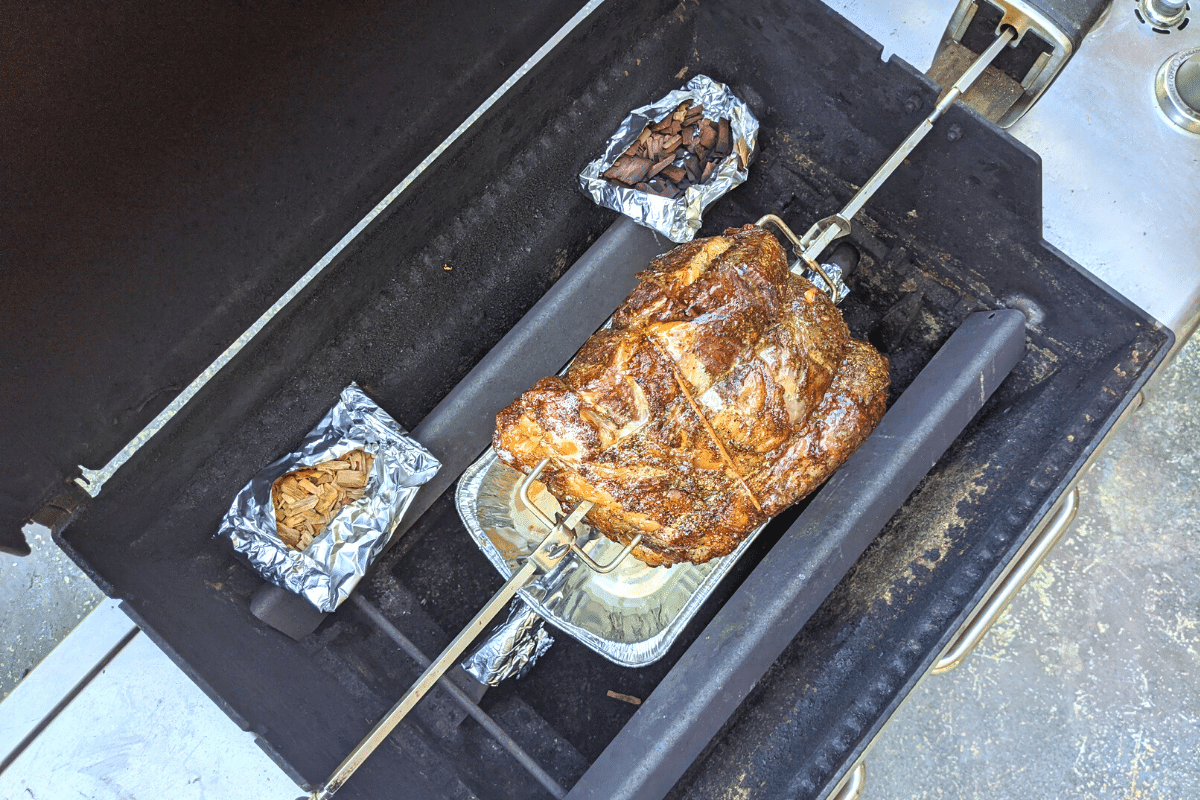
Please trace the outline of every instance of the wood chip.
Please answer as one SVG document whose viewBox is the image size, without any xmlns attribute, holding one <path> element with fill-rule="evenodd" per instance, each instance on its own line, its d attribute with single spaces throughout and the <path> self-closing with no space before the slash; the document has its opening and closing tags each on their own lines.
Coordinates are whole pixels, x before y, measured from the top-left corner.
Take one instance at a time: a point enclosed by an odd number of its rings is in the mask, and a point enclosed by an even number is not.
<svg viewBox="0 0 1200 800">
<path fill-rule="evenodd" d="M 318 503 L 319 498 L 316 494 L 312 494 L 301 500 L 296 500 L 285 505 L 285 509 L 288 514 L 295 514 L 305 510 L 315 508 Z"/>
<path fill-rule="evenodd" d="M 735 143 L 735 148 L 737 152 L 741 169 L 745 170 L 749 162 L 750 154 L 749 149 L 744 139 L 739 138 Z"/>
<path fill-rule="evenodd" d="M 277 534 L 289 548 L 304 550 L 320 535 L 343 507 L 364 496 L 374 456 L 362 450 L 355 450 L 338 459 L 299 469 L 280 477 L 273 485 L 272 492 Z"/>
<path fill-rule="evenodd" d="M 336 473 L 336 482 L 339 487 L 352 488 L 360 488 L 366 485 L 367 476 L 364 473 L 353 470 L 344 470 Z"/>
<path fill-rule="evenodd" d="M 607 696 L 636 706 L 641 704 L 642 700 L 636 697 L 626 694 L 616 692 L 612 690 L 607 690 Z"/>
<path fill-rule="evenodd" d="M 728 119 L 721 119 L 718 125 L 718 135 L 717 139 L 716 150 L 724 155 L 728 155 L 732 150 L 732 143 L 730 123 Z"/>
<path fill-rule="evenodd" d="M 660 172 L 671 165 L 674 158 L 674 153 L 673 152 L 652 167 L 648 174 L 651 177 L 655 176 Z"/>
</svg>

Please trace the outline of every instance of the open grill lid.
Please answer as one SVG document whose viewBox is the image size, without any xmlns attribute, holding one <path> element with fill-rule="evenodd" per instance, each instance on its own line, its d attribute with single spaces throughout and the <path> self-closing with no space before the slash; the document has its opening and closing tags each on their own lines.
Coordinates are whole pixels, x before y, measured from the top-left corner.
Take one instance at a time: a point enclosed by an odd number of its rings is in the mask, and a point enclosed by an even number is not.
<svg viewBox="0 0 1200 800">
<path fill-rule="evenodd" d="M 937 88 L 900 61 L 880 62 L 878 47 L 818 3 L 684 6 L 610 2 L 598 9 L 415 184 L 286 311 L 123 469 L 60 537 L 61 543 L 240 724 L 255 731 L 280 762 L 307 783 L 319 783 L 420 671 L 351 603 L 299 643 L 258 624 L 246 607 L 260 581 L 211 537 L 229 499 L 248 477 L 302 436 L 348 382 L 355 379 L 398 421 L 413 428 L 613 220 L 577 191 L 572 178 L 629 109 L 677 84 L 681 66 L 723 80 L 754 105 L 763 124 L 762 155 L 748 182 L 709 211 L 705 233 L 777 212 L 798 228 L 839 208 L 932 105 Z M 1040 171 L 1036 156 L 973 113 L 956 106 L 938 123 L 956 135 L 933 134 L 877 196 L 850 239 L 862 255 L 843 311 L 852 330 L 889 353 L 894 391 L 902 391 L 970 311 L 1016 306 L 1032 311 L 1026 357 L 797 637 L 673 791 L 676 796 L 707 796 L 715 786 L 762 785 L 767 796 L 816 797 L 884 720 L 997 571 L 1019 546 L 1166 351 L 1172 335 L 1083 274 L 1040 239 Z M 564 638 L 526 678 L 487 693 L 482 702 L 567 787 L 582 775 L 635 711 L 605 695 L 608 689 L 645 698 L 757 560 L 750 552 L 663 662 L 640 670 L 622 670 Z M 359 589 L 429 655 L 437 652 L 500 582 L 460 526 L 449 495 L 443 494 Z M 477 728 L 431 706 L 400 729 L 342 790 L 346 797 L 371 797 L 403 787 L 407 796 L 529 797 L 543 791 Z M 760 557 L 772 540 L 769 531 L 756 545 Z"/>
<path fill-rule="evenodd" d="M 340 5 L 337 9 L 273 0 L 261 3 L 149 12 L 139 3 L 120 3 L 66 17 L 52 10 L 28 9 L 15 29 L 24 57 L 6 63 L 3 123 L 6 191 L 0 194 L 0 225 L 4 390 L 0 395 L 0 439 L 24 460 L 0 489 L 0 549 L 25 552 L 20 527 L 48 499 L 72 493 L 78 466 L 99 469 L 234 341 L 441 141 L 584 3 L 490 3 L 467 0 L 446 6 L 409 2 Z"/>
</svg>

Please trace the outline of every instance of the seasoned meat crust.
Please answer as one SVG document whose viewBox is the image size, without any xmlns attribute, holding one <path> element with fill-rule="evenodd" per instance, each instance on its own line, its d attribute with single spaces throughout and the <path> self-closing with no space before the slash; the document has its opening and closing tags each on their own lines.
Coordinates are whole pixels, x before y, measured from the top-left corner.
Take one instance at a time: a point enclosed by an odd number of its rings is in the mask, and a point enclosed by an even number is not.
<svg viewBox="0 0 1200 800">
<path fill-rule="evenodd" d="M 757 526 L 811 492 L 852 454 L 883 416 L 889 379 L 887 360 L 867 344 L 852 340 L 840 313 L 820 290 L 788 270 L 784 251 L 772 235 L 753 225 L 678 247 L 653 261 L 639 276 L 641 282 L 614 314 L 612 327 L 589 338 L 564 376 L 544 378 L 498 415 L 492 446 L 504 462 L 528 474 L 543 458 L 551 459 L 540 479 L 568 507 L 586 499 L 595 503 L 586 519 L 601 533 L 623 544 L 644 533 L 633 555 L 650 565 L 701 562 L 730 553 Z"/>
</svg>

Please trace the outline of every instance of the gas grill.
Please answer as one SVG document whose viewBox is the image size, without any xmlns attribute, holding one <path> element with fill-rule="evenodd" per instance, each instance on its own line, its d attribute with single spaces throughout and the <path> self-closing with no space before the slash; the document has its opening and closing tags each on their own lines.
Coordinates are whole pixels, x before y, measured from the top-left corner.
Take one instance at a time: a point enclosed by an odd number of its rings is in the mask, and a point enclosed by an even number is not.
<svg viewBox="0 0 1200 800">
<path fill-rule="evenodd" d="M 62 489 L 34 517 L 167 653 L 302 786 L 317 788 L 502 582 L 463 527 L 453 501 L 455 480 L 489 444 L 493 414 L 536 379 L 559 369 L 632 287 L 634 273 L 671 243 L 590 203 L 573 179 L 628 111 L 700 72 L 730 85 L 761 121 L 760 153 L 747 182 L 707 211 L 701 236 L 776 214 L 797 230 L 837 212 L 939 100 L 939 86 L 854 26 L 885 39 L 893 11 L 847 9 L 850 21 L 822 3 L 645 4 L 610 0 L 585 7 L 533 64 L 329 259 L 148 438 Z M 1055 96 L 1086 118 L 1084 71 L 1111 55 L 1101 40 L 1144 35 L 1145 61 L 1156 68 L 1197 41 L 1184 16 L 1170 21 L 1171 6 L 1070 4 L 1013 17 L 1012 7 L 983 2 L 947 9 L 943 20 L 900 20 L 895 46 L 923 39 L 938 75 L 1007 21 L 1030 26 L 973 101 L 1012 132 L 961 104 L 951 107 L 858 216 L 842 245 L 852 265 L 842 309 L 853 336 L 870 341 L 891 359 L 890 418 L 913 448 L 877 446 L 868 461 L 770 523 L 725 576 L 664 657 L 647 667 L 617 666 L 564 633 L 526 676 L 488 689 L 453 671 L 349 778 L 338 797 L 714 797 L 745 790 L 751 796 L 817 798 L 836 790 L 891 713 L 1060 507 L 1070 508 L 1070 486 L 1195 321 L 1196 287 L 1163 298 L 1155 288 L 1177 278 L 1173 230 L 1196 233 L 1197 194 L 1185 175 L 1169 203 L 1114 197 L 1115 212 L 1059 212 L 1073 187 L 1107 199 L 1114 182 L 1073 166 L 1068 157 L 1102 145 L 1046 118 Z M 212 534 L 232 497 L 260 467 L 293 446 L 353 380 L 447 465 L 410 507 L 396 538 L 348 603 L 324 618 L 264 584 Z M 1158 135 L 1134 143 L 1150 164 L 1196 164 L 1200 144 L 1154 96 L 1154 71 L 1104 89 L 1113 97 L 1137 96 Z M 1136 250 L 1103 231 L 1112 213 L 1136 233 Z M 990 371 L 996 379 L 977 396 L 960 378 Z M 757 601 L 773 594 L 790 598 L 785 609 Z M 1137 232 L 1147 212 L 1160 228 Z M 1132 287 L 1128 300 L 1105 283 Z M 1125 214 L 1126 202 L 1152 209 Z"/>
</svg>

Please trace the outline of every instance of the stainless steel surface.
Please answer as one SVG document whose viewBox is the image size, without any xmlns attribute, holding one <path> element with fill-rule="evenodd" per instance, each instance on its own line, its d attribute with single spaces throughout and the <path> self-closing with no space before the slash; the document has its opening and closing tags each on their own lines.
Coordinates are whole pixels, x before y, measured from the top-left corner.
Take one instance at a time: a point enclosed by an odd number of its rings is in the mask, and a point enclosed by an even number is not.
<svg viewBox="0 0 1200 800">
<path fill-rule="evenodd" d="M 1074 48 L 1070 39 L 1038 9 L 1020 0 L 983 0 L 1002 11 L 1001 27 L 1010 25 L 1018 34 L 1017 45 L 1030 30 L 1052 47 L 1052 52 L 1042 54 L 1021 81 L 1022 92 L 996 122 L 1002 127 L 1010 127 L 1033 106 L 1072 56 Z M 953 42 L 959 42 L 969 27 L 978 7 L 976 0 L 962 0 L 953 12 L 938 50 L 939 54 Z"/>
<path fill-rule="evenodd" d="M 1155 25 L 1163 27 L 1171 27 L 1180 23 L 1187 16 L 1187 0 L 1139 0 L 1138 4 L 1147 21 Z"/>
<path fill-rule="evenodd" d="M 576 537 L 573 529 L 593 505 L 586 501 L 575 508 L 566 520 L 553 525 L 538 547 L 526 558 L 524 564 L 506 582 L 428 667 L 409 690 L 346 757 L 322 786 L 311 794 L 312 800 L 327 800 L 332 797 L 416 705 L 438 682 L 444 673 L 454 665 L 472 642 L 520 590 L 539 572 L 549 571 L 570 554 L 570 545 Z M 544 461 L 530 476 L 534 479 L 544 466 Z"/>
<path fill-rule="evenodd" d="M 1190 109 L 1200 113 L 1200 54 L 1193 49 L 1180 66 L 1176 73 L 1174 82 L 1181 98 Z"/>
<path fill-rule="evenodd" d="M 816 222 L 801 238 L 803 246 L 801 256 L 813 270 L 819 272 L 818 259 L 832 242 L 850 232 L 852 219 L 929 133 L 936 121 L 978 78 L 1003 49 L 1017 38 L 1016 30 L 1005 28 L 998 34 L 996 39 L 948 89 L 930 114 L 917 126 L 864 184 L 839 213 Z M 833 286 L 827 278 L 826 283 Z"/>
<path fill-rule="evenodd" d="M 861 759 L 846 775 L 832 793 L 828 796 L 827 800 L 857 800 L 861 797 L 865 784 L 865 764 Z"/>
<path fill-rule="evenodd" d="M 42 731 L 0 775 L 0 798 L 11 800 L 82 798 L 89 800 L 243 800 L 295 800 L 298 793 L 295 783 L 254 742 L 254 735 L 242 730 L 145 635 L 139 632 L 115 601 L 106 601 L 84 620 L 0 705 L 0 754 L 48 709 L 60 707 Z"/>
<path fill-rule="evenodd" d="M 1194 47 L 1172 55 L 1160 68 L 1155 78 L 1155 94 L 1162 112 L 1174 123 L 1189 133 L 1200 134 L 1200 47 Z"/>
<path fill-rule="evenodd" d="M 506 750 L 544 787 L 556 798 L 564 798 L 567 792 L 502 728 L 461 688 L 449 678 L 443 676 L 438 679 L 437 685 L 463 707 L 471 717 L 493 736 L 500 745 Z M 360 594 L 354 594 L 350 599 L 362 611 L 411 658 L 423 668 L 427 668 L 431 662 L 383 613 Z"/>
<path fill-rule="evenodd" d="M 1024 551 L 1014 560 L 1004 576 L 994 585 L 989 596 L 975 609 L 943 653 L 942 657 L 930 668 L 933 674 L 945 673 L 959 666 L 981 641 L 1012 600 L 1058 542 L 1075 517 L 1079 502 L 1078 490 L 1074 489 L 1067 493 L 1057 510 L 1037 534 L 1033 536 Z"/>
<path fill-rule="evenodd" d="M 873 800 L 1024 800 L 1031 797 L 1092 799 L 1189 800 L 1200 796 L 1200 769 L 1195 746 L 1200 737 L 1200 538 L 1200 408 L 1194 388 L 1200 384 L 1200 340 L 1193 339 L 1164 373 L 1155 396 L 1129 420 L 1078 484 L 1082 502 L 1075 521 L 970 658 L 948 674 L 923 677 L 870 745 L 872 778 L 864 795 Z"/>
<path fill-rule="evenodd" d="M 1045 240 L 1173 330 L 1177 336 L 1176 352 L 1193 332 L 1200 317 L 1200 201 L 1196 178 L 1200 171 L 1200 138 L 1180 131 L 1161 114 L 1153 90 L 1154 75 L 1167 57 L 1181 49 L 1200 45 L 1200 24 L 1164 37 L 1138 21 L 1131 6 L 1116 6 L 1093 30 L 1048 91 L 1008 132 L 1039 155 L 1043 166 L 1043 223 Z M 828 4 L 884 47 L 883 58 L 896 54 L 923 72 L 931 66 L 945 24 L 958 4 L 952 0 L 938 0 L 901 4 L 878 0 L 829 0 Z"/>
<path fill-rule="evenodd" d="M 284 308 L 330 264 L 337 255 L 381 214 L 439 157 L 577 26 L 602 4 L 603 0 L 590 0 L 526 61 L 467 118 L 463 121 L 353 227 L 277 300 L 240 336 L 130 441 L 101 468 L 94 470 L 80 465 L 81 475 L 74 480 L 92 497 L 98 496 L 105 482 L 197 394 L 202 387 L 226 365 Z"/>
</svg>

